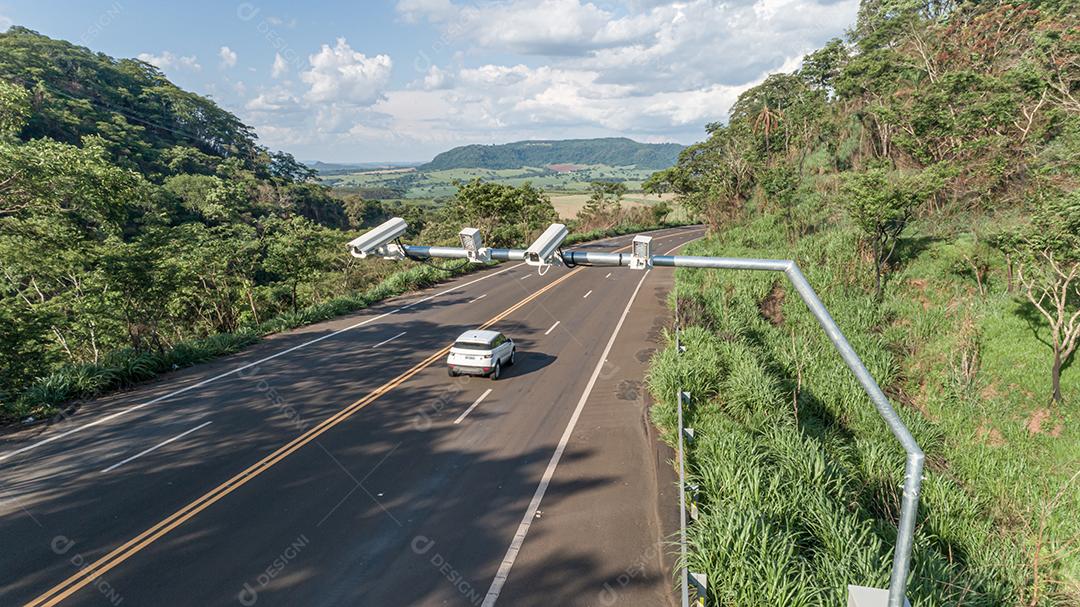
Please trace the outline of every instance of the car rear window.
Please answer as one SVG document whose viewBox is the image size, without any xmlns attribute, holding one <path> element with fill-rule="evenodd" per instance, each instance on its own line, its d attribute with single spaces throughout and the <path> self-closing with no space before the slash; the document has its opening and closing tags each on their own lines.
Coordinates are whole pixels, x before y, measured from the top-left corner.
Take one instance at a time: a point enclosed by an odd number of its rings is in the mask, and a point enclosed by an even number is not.
<svg viewBox="0 0 1080 607">
<path fill-rule="evenodd" d="M 482 343 L 458 341 L 454 343 L 454 348 L 458 349 L 480 351 L 484 351 L 491 350 L 491 343 Z"/>
</svg>

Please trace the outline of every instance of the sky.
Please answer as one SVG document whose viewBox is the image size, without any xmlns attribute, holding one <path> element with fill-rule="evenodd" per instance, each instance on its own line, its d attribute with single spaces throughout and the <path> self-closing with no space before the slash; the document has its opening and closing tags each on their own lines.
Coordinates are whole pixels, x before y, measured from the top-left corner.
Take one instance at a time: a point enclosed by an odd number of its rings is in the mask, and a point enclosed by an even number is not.
<svg viewBox="0 0 1080 607">
<path fill-rule="evenodd" d="M 336 162 L 422 161 L 457 145 L 525 140 L 625 136 L 639 141 L 692 143 L 705 137 L 704 125 L 723 120 L 738 94 L 775 72 L 796 70 L 803 56 L 843 33 L 855 20 L 859 0 L 594 0 L 419 0 L 334 2 L 317 0 L 138 2 L 131 0 L 0 0 L 0 31 L 13 23 L 117 57 L 139 58 L 159 67 L 178 86 L 208 96 L 255 128 L 261 144 L 292 153 L 297 159 Z"/>
</svg>

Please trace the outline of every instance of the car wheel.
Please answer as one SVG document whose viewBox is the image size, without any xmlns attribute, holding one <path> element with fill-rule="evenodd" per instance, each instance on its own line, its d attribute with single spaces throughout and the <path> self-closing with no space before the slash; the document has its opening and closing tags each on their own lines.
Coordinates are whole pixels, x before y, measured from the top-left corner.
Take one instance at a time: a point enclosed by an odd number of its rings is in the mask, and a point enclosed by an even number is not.
<svg viewBox="0 0 1080 607">
<path fill-rule="evenodd" d="M 458 375 L 459 374 L 452 369 L 453 368 L 448 368 L 448 375 L 451 377 L 457 377 Z"/>
<path fill-rule="evenodd" d="M 510 355 L 508 364 L 510 365 L 514 365 L 515 361 L 516 349 L 513 349 Z"/>
<path fill-rule="evenodd" d="M 501 375 L 501 364 L 498 362 L 496 362 L 490 376 L 491 380 L 498 380 Z"/>
</svg>

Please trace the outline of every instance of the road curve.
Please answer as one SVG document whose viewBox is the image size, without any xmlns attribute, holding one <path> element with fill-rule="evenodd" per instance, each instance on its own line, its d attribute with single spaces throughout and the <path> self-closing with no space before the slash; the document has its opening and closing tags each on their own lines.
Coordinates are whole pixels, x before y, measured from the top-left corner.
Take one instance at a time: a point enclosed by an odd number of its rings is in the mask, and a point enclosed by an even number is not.
<svg viewBox="0 0 1080 607">
<path fill-rule="evenodd" d="M 140 389 L 91 402 L 66 421 L 0 438 L 0 604 L 157 605 L 656 605 L 673 604 L 667 546 L 672 520 L 671 479 L 664 451 L 649 433 L 642 374 L 667 315 L 662 301 L 671 281 L 670 271 L 635 272 L 624 268 L 554 268 L 542 277 L 526 265 L 506 264 L 394 299 L 359 313 L 275 336 L 238 355 L 178 372 Z M 446 377 L 444 348 L 463 330 L 487 324 L 519 342 L 518 362 L 499 380 Z M 654 251 L 664 253 L 702 235 L 699 227 L 654 232 Z M 614 250 L 629 244 L 629 235 L 588 246 Z"/>
</svg>

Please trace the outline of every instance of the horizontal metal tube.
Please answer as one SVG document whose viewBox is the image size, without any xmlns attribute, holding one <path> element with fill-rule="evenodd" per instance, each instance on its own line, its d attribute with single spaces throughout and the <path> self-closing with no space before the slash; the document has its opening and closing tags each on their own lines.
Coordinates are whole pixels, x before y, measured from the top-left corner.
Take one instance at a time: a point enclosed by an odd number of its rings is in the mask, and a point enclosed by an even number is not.
<svg viewBox="0 0 1080 607">
<path fill-rule="evenodd" d="M 592 252 L 580 250 L 574 251 L 563 251 L 562 255 L 564 262 L 571 264 L 610 266 L 622 266 L 629 265 L 630 258 L 629 254 L 601 252 Z"/>
<path fill-rule="evenodd" d="M 744 258 L 708 257 L 688 256 L 652 256 L 652 265 L 657 266 L 750 270 L 785 271 L 793 263 L 788 260 Z"/>
<path fill-rule="evenodd" d="M 493 249 L 489 249 L 492 260 L 501 261 L 523 261 L 525 258 L 525 250 L 520 249 L 491 248 Z"/>
</svg>

